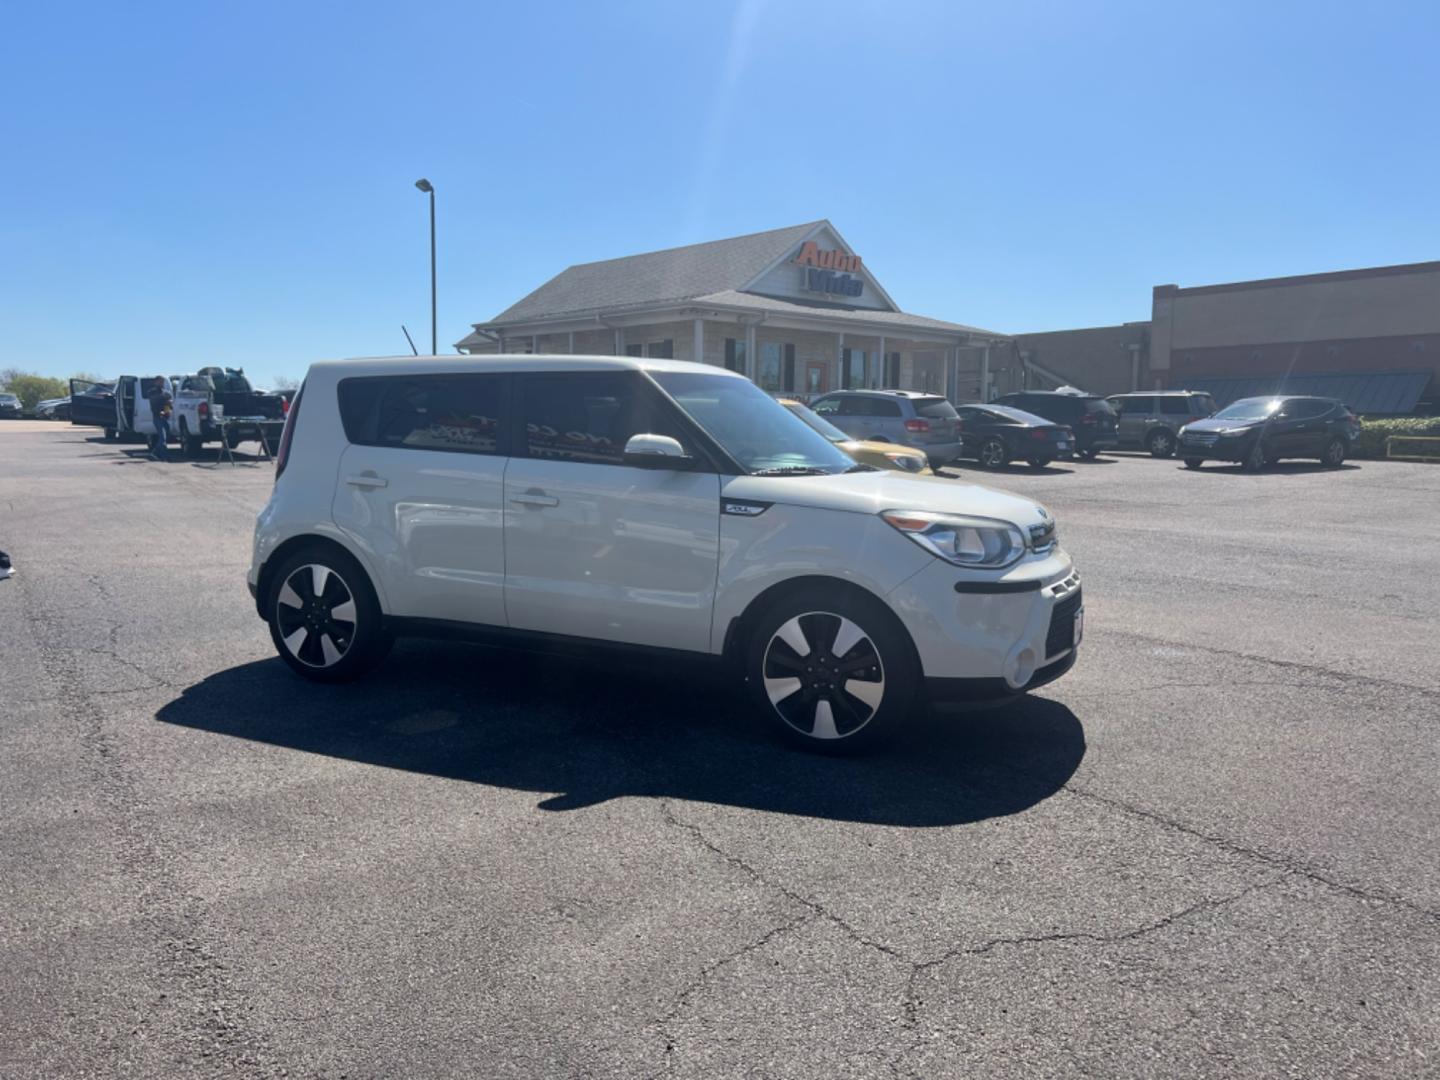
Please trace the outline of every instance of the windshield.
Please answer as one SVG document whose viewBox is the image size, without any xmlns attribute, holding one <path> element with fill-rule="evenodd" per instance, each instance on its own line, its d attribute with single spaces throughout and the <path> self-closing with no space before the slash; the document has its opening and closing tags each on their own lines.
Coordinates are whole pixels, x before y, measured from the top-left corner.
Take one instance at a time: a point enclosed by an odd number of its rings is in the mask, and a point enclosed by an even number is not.
<svg viewBox="0 0 1440 1080">
<path fill-rule="evenodd" d="M 1280 408 L 1283 399 L 1273 398 L 1248 398 L 1239 400 L 1229 405 L 1214 415 L 1214 419 L 1239 420 L 1258 420 L 1266 418 Z"/>
<path fill-rule="evenodd" d="M 721 375 L 651 371 L 653 380 L 701 427 L 746 470 L 753 474 L 827 474 L 851 471 L 857 465 L 832 442 L 747 379 Z"/>
<path fill-rule="evenodd" d="M 850 436 L 808 407 L 797 402 L 787 402 L 783 406 L 793 413 L 831 442 L 838 443 L 852 441 Z"/>
</svg>

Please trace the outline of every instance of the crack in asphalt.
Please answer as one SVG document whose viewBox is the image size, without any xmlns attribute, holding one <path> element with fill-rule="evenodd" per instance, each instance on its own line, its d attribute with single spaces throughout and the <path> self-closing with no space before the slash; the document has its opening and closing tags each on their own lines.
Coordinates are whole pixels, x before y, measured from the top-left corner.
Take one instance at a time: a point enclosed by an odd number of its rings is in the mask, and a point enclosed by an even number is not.
<svg viewBox="0 0 1440 1080">
<path fill-rule="evenodd" d="M 58 693 L 54 701 L 75 724 L 81 758 L 101 798 L 113 810 L 107 817 L 125 879 L 136 889 L 137 925 L 145 926 L 160 955 L 161 972 L 179 980 L 192 997 L 188 1008 L 177 1011 L 183 1020 L 172 1029 L 191 1054 L 187 1067 L 248 1075 L 285 1075 L 262 1038 L 247 1032 L 238 1018 L 242 996 L 232 985 L 226 964 L 197 934 L 204 921 L 206 901 L 185 886 L 173 864 L 175 859 L 153 824 L 161 819 L 146 807 L 135 772 L 122 761 L 121 745 L 104 727 L 105 715 L 93 699 L 104 692 L 84 690 L 78 656 L 98 650 L 68 647 L 60 640 L 60 620 L 37 607 L 27 594 L 21 606 L 31 637 Z M 118 636 L 123 625 L 112 621 L 106 633 L 111 649 L 118 651 Z M 149 1008 L 174 1007 L 169 994 L 162 992 Z M 92 577 L 85 579 L 109 602 L 102 583 Z M 124 1048 L 112 1042 L 108 1049 L 118 1062 Z M 137 1020 L 137 1029 L 148 1021 L 148 1014 Z"/>
</svg>

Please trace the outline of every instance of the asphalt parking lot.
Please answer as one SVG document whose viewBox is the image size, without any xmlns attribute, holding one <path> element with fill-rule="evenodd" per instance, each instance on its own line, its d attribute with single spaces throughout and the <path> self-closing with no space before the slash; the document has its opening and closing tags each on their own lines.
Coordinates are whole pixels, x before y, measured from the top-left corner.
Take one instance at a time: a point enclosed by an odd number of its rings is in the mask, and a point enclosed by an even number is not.
<svg viewBox="0 0 1440 1080">
<path fill-rule="evenodd" d="M 621 670 L 446 644 L 401 643 L 376 678 L 339 689 L 302 684 L 276 658 L 243 584 L 254 514 L 268 496 L 269 465 L 159 464 L 60 424 L 0 424 L 0 542 L 19 568 L 0 596 L 0 1077 L 1104 1076 L 1440 1076 L 1440 684 L 1440 467 L 1364 462 L 1333 472 L 1297 462 L 1257 475 L 1130 455 L 984 477 L 1047 503 L 1086 581 L 1086 644 L 1075 671 L 1025 703 L 982 713 L 929 717 L 891 754 L 862 760 L 813 759 L 774 744 L 726 691 L 682 670 Z"/>
</svg>

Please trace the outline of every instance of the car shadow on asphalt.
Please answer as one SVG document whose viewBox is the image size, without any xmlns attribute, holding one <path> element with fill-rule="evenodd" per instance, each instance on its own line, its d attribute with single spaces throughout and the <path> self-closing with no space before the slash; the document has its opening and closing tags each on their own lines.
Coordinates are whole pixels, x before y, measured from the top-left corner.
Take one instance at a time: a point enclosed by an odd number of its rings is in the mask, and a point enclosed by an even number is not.
<svg viewBox="0 0 1440 1080">
<path fill-rule="evenodd" d="M 1076 770 L 1086 750 L 1082 725 L 1068 708 L 1037 696 L 983 712 L 918 714 L 906 738 L 884 752 L 853 758 L 831 758 L 789 749 L 758 724 L 745 699 L 712 669 L 619 667 L 563 658 L 450 643 L 401 641 L 381 668 L 361 682 L 332 686 L 307 683 L 274 657 L 221 671 L 186 689 L 155 715 L 166 723 L 387 768 L 550 795 L 537 805 L 549 811 L 572 810 L 623 797 L 674 798 L 834 820 L 909 827 L 953 826 L 1018 813 L 1052 796 Z"/>
<path fill-rule="evenodd" d="M 1176 460 L 1176 467 L 1186 471 L 1225 475 L 1238 475 L 1259 476 L 1279 474 L 1299 474 L 1355 471 L 1362 469 L 1360 465 L 1345 462 L 1338 466 L 1332 466 L 1320 462 L 1294 461 L 1283 461 L 1268 465 L 1257 471 L 1248 470 L 1243 464 L 1207 461 L 1197 470 L 1186 469 L 1182 461 Z"/>
</svg>

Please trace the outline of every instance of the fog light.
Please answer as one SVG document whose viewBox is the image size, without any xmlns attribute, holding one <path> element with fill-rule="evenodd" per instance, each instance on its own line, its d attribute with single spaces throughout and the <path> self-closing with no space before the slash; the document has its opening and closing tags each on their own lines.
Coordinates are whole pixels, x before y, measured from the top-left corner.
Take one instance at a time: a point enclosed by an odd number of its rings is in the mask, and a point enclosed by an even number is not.
<svg viewBox="0 0 1440 1080">
<path fill-rule="evenodd" d="M 1025 647 L 1010 656 L 1005 667 L 1005 677 L 1008 684 L 1014 689 L 1020 689 L 1034 676 L 1036 664 L 1036 656 L 1032 648 Z"/>
</svg>

